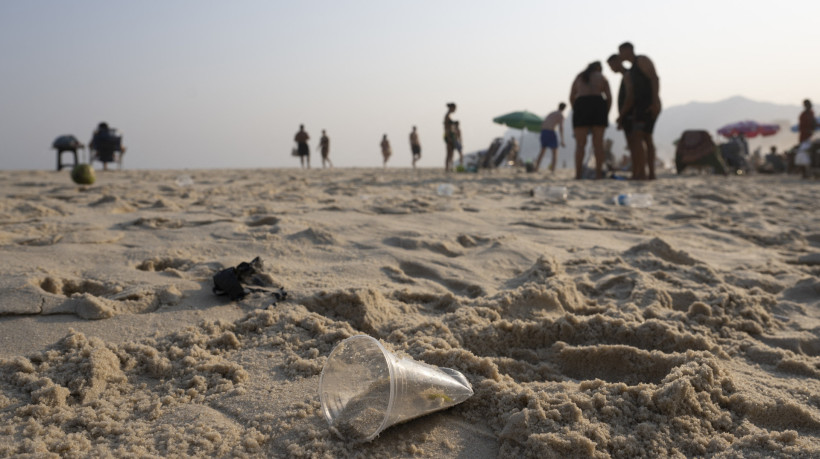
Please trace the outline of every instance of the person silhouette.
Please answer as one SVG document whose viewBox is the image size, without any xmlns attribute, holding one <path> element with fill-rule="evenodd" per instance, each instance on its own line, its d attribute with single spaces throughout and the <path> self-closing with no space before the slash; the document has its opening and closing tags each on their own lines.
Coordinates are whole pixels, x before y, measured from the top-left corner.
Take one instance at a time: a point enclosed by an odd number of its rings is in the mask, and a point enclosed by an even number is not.
<svg viewBox="0 0 820 459">
<path fill-rule="evenodd" d="M 294 140 L 297 144 L 297 154 L 300 159 L 300 164 L 302 168 L 310 169 L 310 159 L 309 154 L 310 154 L 308 142 L 309 138 L 310 138 L 308 134 L 305 130 L 303 124 L 300 124 L 299 129 L 294 138 Z"/>
</svg>

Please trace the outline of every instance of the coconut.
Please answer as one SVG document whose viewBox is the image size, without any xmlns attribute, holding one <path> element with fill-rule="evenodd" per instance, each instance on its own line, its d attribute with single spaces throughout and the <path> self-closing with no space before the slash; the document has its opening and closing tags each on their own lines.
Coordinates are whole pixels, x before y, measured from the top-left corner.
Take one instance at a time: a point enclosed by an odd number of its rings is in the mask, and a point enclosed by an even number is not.
<svg viewBox="0 0 820 459">
<path fill-rule="evenodd" d="M 72 169 L 71 173 L 71 177 L 74 182 L 78 184 L 89 185 L 93 184 L 95 181 L 95 176 L 94 169 L 88 164 L 78 164 Z"/>
</svg>

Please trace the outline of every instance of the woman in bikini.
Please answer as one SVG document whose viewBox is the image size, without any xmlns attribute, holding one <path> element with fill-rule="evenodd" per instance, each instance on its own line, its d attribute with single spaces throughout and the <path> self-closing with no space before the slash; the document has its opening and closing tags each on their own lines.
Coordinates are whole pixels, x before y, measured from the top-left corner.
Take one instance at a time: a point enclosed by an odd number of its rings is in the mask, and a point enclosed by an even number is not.
<svg viewBox="0 0 820 459">
<path fill-rule="evenodd" d="M 573 110 L 573 128 L 576 141 L 575 161 L 576 171 L 576 179 L 582 178 L 585 149 L 588 135 L 592 133 L 592 145 L 596 162 L 595 167 L 597 179 L 603 178 L 602 168 L 605 161 L 603 144 L 604 132 L 608 124 L 608 114 L 611 107 L 611 94 L 608 80 L 603 76 L 601 63 L 597 61 L 588 65 L 586 69 L 577 76 L 573 82 L 569 99 Z"/>
</svg>

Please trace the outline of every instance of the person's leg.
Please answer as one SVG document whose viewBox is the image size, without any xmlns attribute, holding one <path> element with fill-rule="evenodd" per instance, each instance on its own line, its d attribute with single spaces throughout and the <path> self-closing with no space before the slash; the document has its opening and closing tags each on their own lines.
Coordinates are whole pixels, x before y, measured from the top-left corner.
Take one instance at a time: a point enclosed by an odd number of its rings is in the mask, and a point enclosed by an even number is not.
<svg viewBox="0 0 820 459">
<path fill-rule="evenodd" d="M 645 145 L 647 162 L 649 173 L 648 180 L 656 180 L 655 167 L 656 155 L 656 151 L 652 135 L 651 133 L 644 133 L 644 143 Z"/>
<path fill-rule="evenodd" d="M 552 155 L 551 162 L 549 168 L 550 172 L 554 172 L 555 170 L 557 158 L 557 148 L 552 148 Z"/>
<path fill-rule="evenodd" d="M 542 147 L 538 156 L 535 163 L 535 169 L 536 171 L 540 169 L 540 166 L 544 155 L 547 149 L 547 147 L 543 146 Z"/>
<path fill-rule="evenodd" d="M 592 129 L 592 141 L 593 151 L 595 158 L 595 167 L 596 173 L 595 178 L 599 179 L 603 178 L 603 166 L 605 161 L 605 157 L 603 144 L 605 127 L 603 126 L 594 126 Z"/>
<path fill-rule="evenodd" d="M 447 143 L 446 149 L 445 172 L 451 172 L 453 163 L 454 152 L 454 148 L 451 143 Z"/>
<path fill-rule="evenodd" d="M 588 128 L 586 127 L 574 128 L 574 134 L 576 143 L 575 158 L 576 179 L 582 179 L 582 174 L 583 162 L 587 138 Z"/>
<path fill-rule="evenodd" d="M 633 164 L 633 171 L 632 180 L 646 180 L 647 177 L 646 172 L 646 152 L 642 133 L 636 130 L 630 133 L 630 147 L 632 152 Z"/>
</svg>

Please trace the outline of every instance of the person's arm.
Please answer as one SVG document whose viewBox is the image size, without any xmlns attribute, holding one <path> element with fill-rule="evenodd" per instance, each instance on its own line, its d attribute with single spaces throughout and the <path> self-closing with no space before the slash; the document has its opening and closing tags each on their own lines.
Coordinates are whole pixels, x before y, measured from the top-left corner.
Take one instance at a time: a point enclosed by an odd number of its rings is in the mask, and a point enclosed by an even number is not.
<svg viewBox="0 0 820 459">
<path fill-rule="evenodd" d="M 628 73 L 625 73 L 623 77 L 625 95 L 624 98 L 624 102 L 623 106 L 619 108 L 618 124 L 620 128 L 623 118 L 631 111 L 634 104 L 634 93 L 631 79 Z"/>
<path fill-rule="evenodd" d="M 649 78 L 652 91 L 652 104 L 650 107 L 653 116 L 657 116 L 661 110 L 661 104 L 659 96 L 659 77 L 658 77 L 653 63 L 647 56 L 641 56 L 636 59 L 636 63 L 644 74 Z"/>
<path fill-rule="evenodd" d="M 603 92 L 606 98 L 607 110 L 606 108 L 607 115 L 607 117 L 611 109 L 612 103 L 612 96 L 609 84 L 607 79 L 606 78 L 602 78 L 603 82 Z"/>
<path fill-rule="evenodd" d="M 564 121 L 563 116 L 559 122 L 559 126 L 560 142 L 561 147 L 565 147 L 564 138 L 564 131 L 563 127 L 564 125 Z"/>
<path fill-rule="evenodd" d="M 569 97 L 570 106 L 574 109 L 575 99 L 576 101 L 578 90 L 577 86 L 578 84 L 578 77 L 576 77 L 571 87 L 571 91 Z"/>
</svg>

